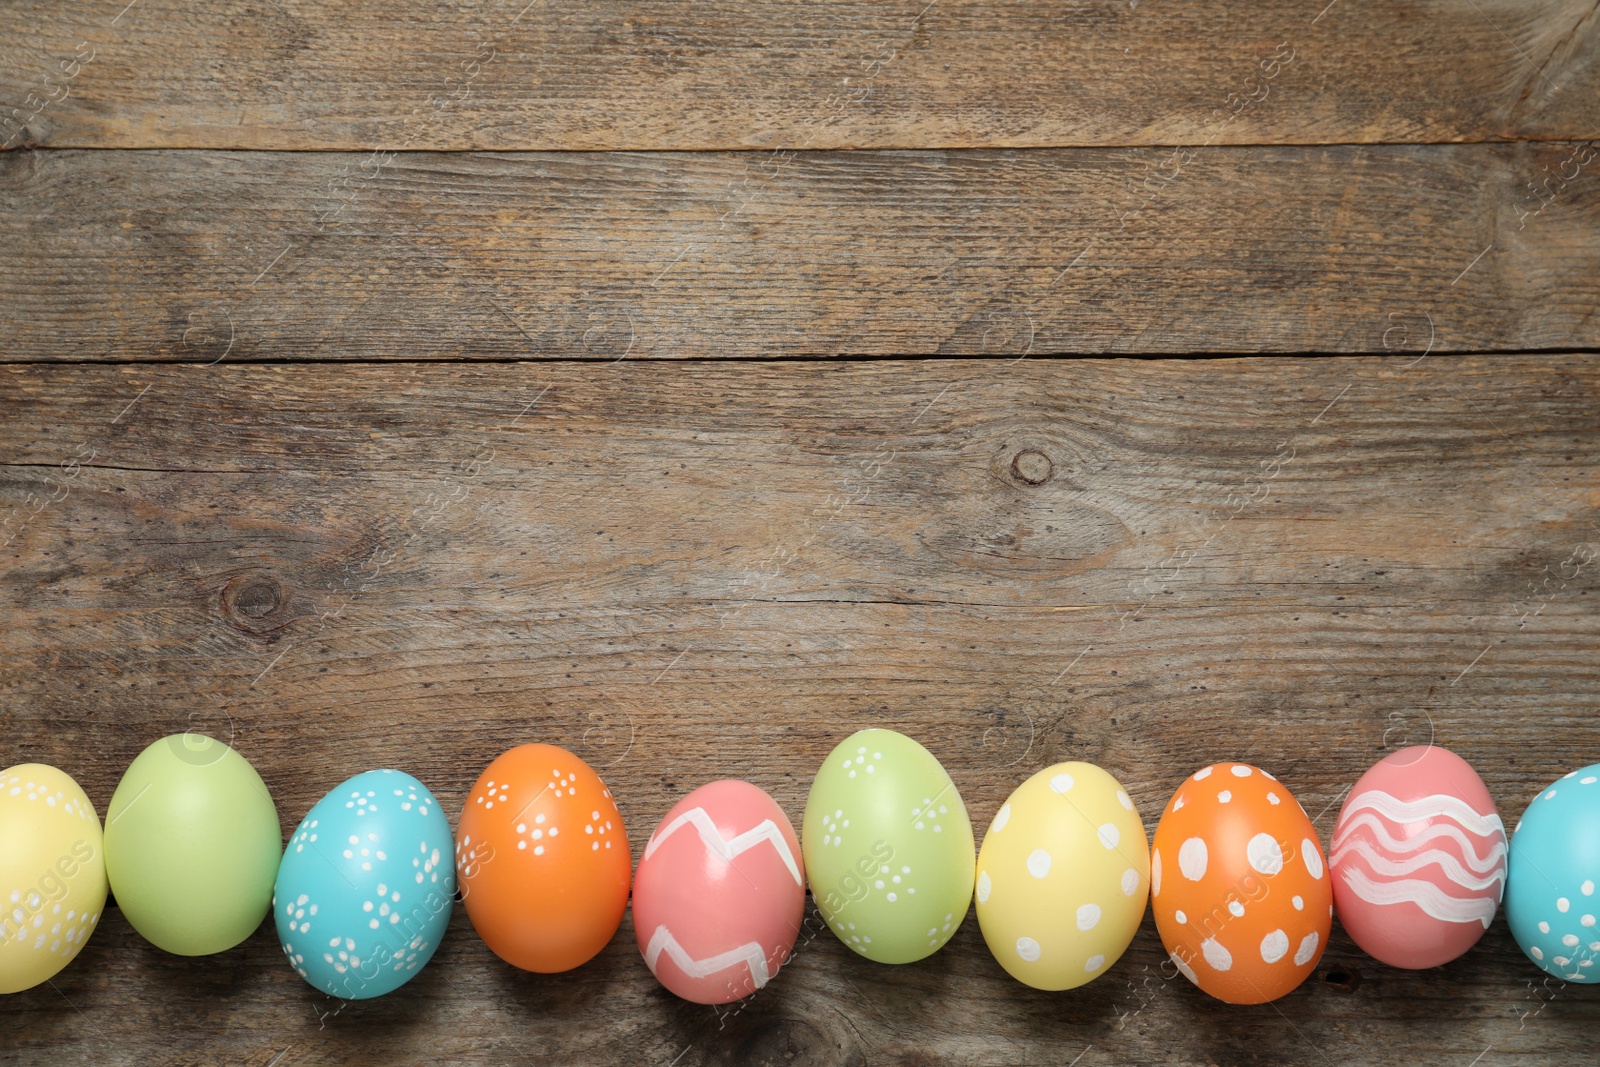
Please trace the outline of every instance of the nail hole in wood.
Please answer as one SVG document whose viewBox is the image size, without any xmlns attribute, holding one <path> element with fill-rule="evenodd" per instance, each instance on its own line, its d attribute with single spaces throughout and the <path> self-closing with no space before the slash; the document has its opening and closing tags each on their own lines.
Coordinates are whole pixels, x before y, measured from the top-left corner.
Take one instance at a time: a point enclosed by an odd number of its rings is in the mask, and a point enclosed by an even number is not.
<svg viewBox="0 0 1600 1067">
<path fill-rule="evenodd" d="M 1324 974 L 1324 983 L 1346 992 L 1352 991 L 1359 985 L 1361 980 L 1358 974 L 1337 969 L 1333 969 Z"/>
</svg>

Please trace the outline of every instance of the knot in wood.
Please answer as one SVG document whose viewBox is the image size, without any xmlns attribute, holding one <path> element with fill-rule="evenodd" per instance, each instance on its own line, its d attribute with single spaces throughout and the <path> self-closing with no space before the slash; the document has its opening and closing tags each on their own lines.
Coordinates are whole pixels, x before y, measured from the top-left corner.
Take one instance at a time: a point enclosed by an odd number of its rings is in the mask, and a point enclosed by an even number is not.
<svg viewBox="0 0 1600 1067">
<path fill-rule="evenodd" d="M 1011 468 L 1013 475 L 1020 481 L 1028 485 L 1039 485 L 1049 480 L 1053 472 L 1053 463 L 1042 451 L 1030 448 L 1018 452 L 1013 458 Z"/>
<path fill-rule="evenodd" d="M 263 633 L 277 628 L 289 620 L 288 598 L 281 584 L 271 576 L 251 574 L 238 577 L 229 582 L 222 591 L 221 605 L 224 616 L 236 627 L 251 633 Z"/>
</svg>

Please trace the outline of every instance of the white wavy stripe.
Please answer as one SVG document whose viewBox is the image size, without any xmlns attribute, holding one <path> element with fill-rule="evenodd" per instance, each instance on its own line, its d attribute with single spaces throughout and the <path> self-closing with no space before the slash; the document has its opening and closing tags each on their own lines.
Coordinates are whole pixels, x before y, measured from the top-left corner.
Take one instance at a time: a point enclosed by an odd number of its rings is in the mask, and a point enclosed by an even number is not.
<svg viewBox="0 0 1600 1067">
<path fill-rule="evenodd" d="M 1503 835 L 1494 840 L 1486 856 L 1479 856 L 1475 845 L 1459 827 L 1451 824 L 1435 824 L 1413 836 L 1399 840 L 1390 834 L 1387 827 L 1377 816 L 1370 813 L 1363 813 L 1341 824 L 1333 842 L 1334 851 L 1338 851 L 1359 828 L 1368 828 L 1381 846 L 1391 851 L 1403 854 L 1417 851 L 1438 838 L 1447 837 L 1460 845 L 1466 865 L 1479 874 L 1486 874 L 1497 868 L 1507 851 Z"/>
<path fill-rule="evenodd" d="M 1398 823 L 1409 823 L 1442 816 L 1452 819 L 1468 831 L 1483 836 L 1493 836 L 1496 832 L 1503 833 L 1503 823 L 1497 814 L 1482 815 L 1459 797 L 1443 794 L 1434 794 L 1411 801 L 1400 801 L 1392 795 L 1380 790 L 1370 790 L 1354 796 L 1346 807 L 1348 814 L 1369 808 Z"/>
<path fill-rule="evenodd" d="M 1487 930 L 1496 911 L 1497 901 L 1484 897 L 1460 898 L 1450 896 L 1431 881 L 1408 879 L 1382 883 L 1374 882 L 1358 867 L 1346 867 L 1340 873 L 1347 885 L 1359 898 L 1376 905 L 1388 905 L 1405 902 L 1414 903 L 1431 917 L 1448 922 L 1462 922 L 1479 921 Z"/>
<path fill-rule="evenodd" d="M 769 840 L 799 885 L 803 885 L 802 873 L 783 835 L 773 821 L 769 819 L 729 840 L 724 838 L 713 820 L 703 808 L 695 807 L 679 816 L 652 836 L 643 853 L 642 859 L 647 858 L 668 838 L 684 825 L 693 824 L 707 847 L 727 861 L 765 841 Z"/>
<path fill-rule="evenodd" d="M 1379 851 L 1365 837 L 1357 837 L 1335 849 L 1329 860 L 1336 867 L 1351 853 L 1359 855 L 1377 874 L 1391 876 L 1408 876 L 1432 864 L 1438 864 L 1448 878 L 1464 891 L 1481 891 L 1505 880 L 1505 869 L 1499 865 L 1488 875 L 1480 876 L 1467 871 L 1456 856 L 1439 849 L 1431 849 L 1399 859 L 1393 859 Z"/>
<path fill-rule="evenodd" d="M 663 951 L 691 978 L 706 978 L 741 962 L 747 964 L 755 989 L 763 988 L 769 979 L 764 950 L 758 942 L 751 942 L 702 960 L 692 958 L 665 925 L 658 925 L 652 935 L 645 953 L 646 963 L 655 975 L 659 958 Z"/>
</svg>

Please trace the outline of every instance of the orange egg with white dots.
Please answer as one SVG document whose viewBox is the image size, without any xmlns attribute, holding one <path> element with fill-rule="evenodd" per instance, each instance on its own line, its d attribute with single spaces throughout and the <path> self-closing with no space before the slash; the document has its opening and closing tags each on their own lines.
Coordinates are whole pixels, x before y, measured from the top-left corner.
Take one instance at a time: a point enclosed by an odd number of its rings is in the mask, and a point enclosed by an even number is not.
<svg viewBox="0 0 1600 1067">
<path fill-rule="evenodd" d="M 1232 1004 L 1259 1004 L 1279 998 L 1295 989 L 1312 973 L 1327 943 L 1334 909 L 1325 853 L 1309 817 L 1288 790 L 1267 772 L 1247 764 L 1228 762 L 1207 766 L 1183 781 L 1161 816 L 1153 839 L 1151 862 L 1152 909 L 1163 943 L 1178 969 L 1205 992 Z"/>
<path fill-rule="evenodd" d="M 594 770 L 567 750 L 547 744 L 527 744 L 507 751 L 487 766 L 468 796 L 456 833 L 457 881 L 468 916 L 487 946 L 505 961 L 528 972 L 554 973 L 573 969 L 595 956 L 617 931 L 627 904 L 632 874 L 631 855 L 622 817 L 609 791 Z"/>
</svg>

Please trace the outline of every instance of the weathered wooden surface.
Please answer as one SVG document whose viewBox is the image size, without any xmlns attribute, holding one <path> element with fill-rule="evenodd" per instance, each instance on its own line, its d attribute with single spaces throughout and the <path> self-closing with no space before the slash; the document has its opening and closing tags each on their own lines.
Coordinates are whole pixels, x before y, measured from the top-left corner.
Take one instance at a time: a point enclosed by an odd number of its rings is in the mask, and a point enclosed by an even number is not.
<svg viewBox="0 0 1600 1067">
<path fill-rule="evenodd" d="M 93 0 L 71 5 L 0 3 L 0 765 L 42 759 L 75 774 L 103 812 L 127 762 L 158 735 L 203 729 L 239 747 L 273 787 L 285 829 L 347 774 L 389 764 L 422 777 L 454 816 L 482 765 L 517 742 L 551 740 L 591 760 L 617 794 L 635 848 L 682 793 L 721 775 L 757 781 L 798 820 L 817 762 L 846 733 L 872 722 L 911 732 L 946 762 L 980 828 L 1031 771 L 1063 758 L 1095 760 L 1123 779 L 1149 826 L 1183 773 L 1215 758 L 1251 759 L 1289 783 L 1327 836 L 1343 792 L 1384 751 L 1433 739 L 1474 762 L 1510 822 L 1542 785 L 1600 753 L 1595 550 L 1600 548 L 1600 7 L 1591 0 L 1342 0 L 1225 7 L 1196 0 L 626 4 Z M 313 992 L 283 963 L 269 924 L 232 953 L 185 961 L 147 946 L 112 907 L 80 959 L 48 986 L 0 1000 L 0 1064 L 970 1064 L 1591 1063 L 1600 997 L 1537 971 L 1498 922 L 1465 959 L 1420 975 L 1376 965 L 1337 930 L 1313 980 L 1276 1005 L 1225 1009 L 1166 970 L 1151 921 L 1108 977 L 1067 995 L 1028 991 L 993 963 L 972 918 L 935 958 L 898 969 L 857 959 L 812 917 L 796 959 L 755 999 L 721 1011 L 679 1003 L 649 978 L 626 924 L 600 958 L 565 976 L 520 975 L 492 958 L 459 910 L 434 962 L 394 996 L 348 1006 Z M 1050 356 L 1361 352 L 1361 357 L 1155 361 Z"/>
<path fill-rule="evenodd" d="M 449 6 L 247 0 L 185 6 L 168 0 L 95 0 L 71 5 L 10 3 L 0 15 L 0 141 L 16 146 L 392 149 L 626 149 L 1026 147 L 1061 145 L 1376 142 L 1589 138 L 1600 134 L 1600 23 L 1593 0 L 1333 0 L 1228 6 L 1197 0 L 1014 0 L 853 0 L 849 2 L 575 3 L 505 0 Z"/>
<path fill-rule="evenodd" d="M 1576 547 L 1600 545 L 1600 358 L 1570 354 L 1453 358 L 1408 351 L 1381 358 L 1151 362 L 1108 360 L 436 365 L 0 367 L 0 499 L 22 509 L 0 519 L 0 763 L 43 759 L 76 774 L 102 811 L 132 755 L 157 735 L 194 726 L 231 739 L 273 787 L 286 830 L 326 790 L 357 769 L 393 764 L 419 775 L 454 814 L 484 763 L 527 739 L 565 743 L 603 769 L 638 850 L 655 821 L 690 787 L 729 774 L 760 783 L 798 820 L 813 769 L 833 743 L 867 722 L 908 730 L 946 761 L 979 827 L 1029 772 L 1062 758 L 1091 758 L 1124 780 L 1149 825 L 1185 772 L 1219 757 L 1259 762 L 1289 783 L 1327 835 L 1342 792 L 1385 750 L 1433 738 L 1476 764 L 1510 822 L 1542 785 L 1600 752 L 1594 566 L 1573 564 Z M 564 976 L 518 975 L 493 960 L 459 912 L 434 963 L 394 996 L 346 1007 L 313 992 L 284 965 L 269 926 L 232 953 L 186 962 L 146 946 L 111 910 L 80 959 L 50 985 L 0 1002 L 0 1064 L 907 1063 L 1589 1063 L 1600 1010 L 1594 990 L 1543 982 L 1498 920 L 1479 947 L 1452 966 L 1416 975 L 1374 964 L 1338 932 L 1312 981 L 1277 1005 L 1226 1009 L 1164 974 L 1152 922 L 1108 977 L 1067 995 L 1028 991 L 993 964 L 971 917 L 948 948 L 922 964 L 890 969 L 855 958 L 822 930 L 768 988 L 729 1018 L 676 1001 L 653 984 L 625 926 L 598 961 Z"/>
<path fill-rule="evenodd" d="M 791 154 L 321 154 L 63 151 L 0 156 L 0 326 L 0 360 L 463 359 L 1105 353 L 1424 351 L 1600 347 L 1600 144 L 1495 145 Z"/>
</svg>

